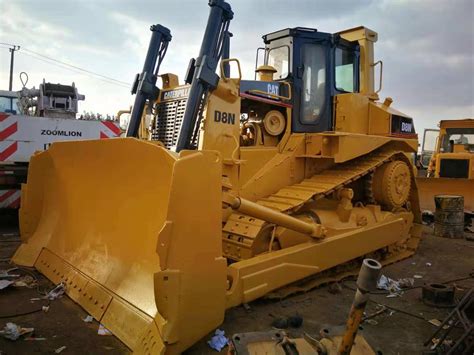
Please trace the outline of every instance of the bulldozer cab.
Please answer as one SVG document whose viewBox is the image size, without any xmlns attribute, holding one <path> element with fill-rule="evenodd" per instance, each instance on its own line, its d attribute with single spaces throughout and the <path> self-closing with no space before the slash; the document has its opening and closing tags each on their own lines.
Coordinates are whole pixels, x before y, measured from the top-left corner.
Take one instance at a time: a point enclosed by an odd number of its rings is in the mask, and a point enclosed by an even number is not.
<svg viewBox="0 0 474 355">
<path fill-rule="evenodd" d="M 457 153 L 474 152 L 474 128 L 447 128 L 445 134 L 442 135 L 441 140 L 440 152 L 445 153 Z"/>
<path fill-rule="evenodd" d="M 427 158 L 423 159 L 423 155 L 430 156 L 427 177 L 467 178 L 471 178 L 472 175 L 470 166 L 474 149 L 474 128 L 472 119 L 466 119 L 464 120 L 444 120 L 440 122 L 440 130 L 425 130 L 422 152 L 422 160 L 426 162 Z M 435 141 L 433 135 L 437 133 L 439 134 Z M 433 140 L 436 144 L 429 144 Z"/>
<path fill-rule="evenodd" d="M 315 29 L 297 27 L 278 31 L 262 36 L 266 45 L 265 64 L 275 67 L 275 79 L 287 81 L 291 84 L 292 92 L 292 97 L 296 98 L 293 103 L 292 122 L 292 131 L 298 133 L 332 131 L 334 127 L 332 98 L 338 94 L 359 92 L 359 44 L 345 39 L 338 34 L 334 34 L 319 32 Z"/>
</svg>

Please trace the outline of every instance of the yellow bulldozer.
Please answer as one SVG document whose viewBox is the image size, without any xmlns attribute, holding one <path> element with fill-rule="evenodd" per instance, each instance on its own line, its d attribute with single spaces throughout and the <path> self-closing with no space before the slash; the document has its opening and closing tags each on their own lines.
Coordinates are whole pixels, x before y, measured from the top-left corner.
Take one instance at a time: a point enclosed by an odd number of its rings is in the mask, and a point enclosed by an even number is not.
<svg viewBox="0 0 474 355">
<path fill-rule="evenodd" d="M 434 198 L 435 195 L 459 195 L 464 197 L 464 207 L 467 215 L 474 216 L 474 119 L 458 119 L 456 120 L 442 120 L 439 124 L 439 130 L 429 129 L 425 130 L 420 161 L 422 167 L 426 167 L 426 176 L 417 177 L 417 181 L 419 192 L 421 209 L 424 210 L 434 211 L 435 207 Z"/>
<path fill-rule="evenodd" d="M 181 353 L 222 323 L 226 309 L 245 303 L 302 280 L 340 275 L 358 268 L 363 257 L 373 257 L 385 264 L 413 255 L 420 239 L 421 219 L 413 165 L 408 157 L 417 151 L 418 142 L 412 118 L 392 108 L 390 97 L 379 103 L 374 74 L 383 64 L 373 60 L 377 33 L 362 26 L 333 34 L 302 27 L 284 29 L 263 36 L 262 62 L 256 69 L 258 80 L 242 80 L 239 61 L 230 57 L 230 22 L 234 15 L 229 4 L 221 0 L 209 0 L 210 13 L 198 58 L 191 60 L 183 85 L 175 74 L 158 74 L 172 35 L 167 28 L 154 24 L 143 71 L 136 79 L 132 92 L 136 94 L 126 138 L 55 143 L 46 151 L 35 155 L 31 160 L 27 185 L 23 186 L 20 215 L 22 244 L 12 260 L 16 263 L 35 267 L 53 282 L 65 284 L 69 296 L 137 353 Z M 151 140 L 137 140 L 145 105 L 150 105 L 153 115 Z M 163 85 L 155 86 L 160 76 Z"/>
</svg>

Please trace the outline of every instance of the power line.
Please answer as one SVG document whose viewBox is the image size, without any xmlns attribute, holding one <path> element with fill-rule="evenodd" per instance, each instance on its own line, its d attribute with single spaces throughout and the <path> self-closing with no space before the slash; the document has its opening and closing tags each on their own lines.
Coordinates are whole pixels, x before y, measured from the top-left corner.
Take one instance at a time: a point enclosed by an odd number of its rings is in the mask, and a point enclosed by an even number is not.
<svg viewBox="0 0 474 355">
<path fill-rule="evenodd" d="M 77 73 L 88 76 L 95 79 L 100 80 L 106 83 L 113 85 L 119 86 L 125 88 L 130 88 L 130 84 L 123 82 L 108 79 L 108 78 L 104 76 L 100 76 L 100 77 L 92 75 L 86 72 L 77 70 L 72 67 L 60 64 L 56 61 L 48 60 L 28 53 L 24 51 L 18 51 L 19 54 L 27 56 L 46 63 Z"/>
<path fill-rule="evenodd" d="M 112 81 L 99 77 L 94 76 L 87 73 L 81 72 L 77 70 L 67 66 L 59 64 L 55 62 L 41 58 L 26 52 L 19 52 L 21 51 L 17 52 L 22 55 L 26 55 L 27 56 L 43 62 L 49 64 L 68 70 L 75 73 L 88 76 L 94 79 L 102 81 L 109 84 L 119 86 L 124 88 L 128 88 L 131 86 L 120 83 Z"/>
<path fill-rule="evenodd" d="M 97 76 L 112 81 L 129 86 L 130 86 L 130 83 L 129 83 L 112 78 L 101 74 L 90 71 L 91 70 L 84 69 L 74 65 L 58 60 L 42 54 L 28 49 L 23 47 L 22 46 L 22 50 L 25 51 L 29 52 L 36 55 L 47 59 L 73 68 L 83 72 Z"/>
<path fill-rule="evenodd" d="M 87 75 L 91 77 L 105 82 L 109 84 L 115 85 L 126 88 L 130 88 L 131 84 L 126 82 L 91 71 L 59 60 L 28 49 L 23 47 L 22 46 L 22 50 L 18 52 L 24 55 L 31 57 L 49 64 L 57 66 L 80 74 Z M 12 44 L 1 42 L 0 43 L 1 46 L 14 46 Z"/>
</svg>

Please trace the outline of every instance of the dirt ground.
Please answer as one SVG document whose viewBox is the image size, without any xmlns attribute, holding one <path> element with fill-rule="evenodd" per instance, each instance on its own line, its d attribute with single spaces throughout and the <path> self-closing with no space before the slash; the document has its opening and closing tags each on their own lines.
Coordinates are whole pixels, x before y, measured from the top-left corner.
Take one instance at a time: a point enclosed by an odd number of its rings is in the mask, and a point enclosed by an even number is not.
<svg viewBox="0 0 474 355">
<path fill-rule="evenodd" d="M 30 299 L 40 297 L 39 291 L 49 290 L 55 286 L 38 273 L 33 273 L 39 280 L 38 288 L 9 287 L 0 291 L 0 329 L 9 321 L 25 327 L 34 327 L 34 338 L 43 340 L 20 339 L 16 341 L 10 341 L 0 337 L 0 354 L 54 353 L 56 349 L 65 346 L 61 354 L 129 354 L 129 349 L 114 336 L 101 336 L 97 334 L 98 322 L 87 323 L 82 320 L 88 315 L 84 310 L 67 297 L 51 301 L 47 313 L 40 309 L 49 303 L 45 300 L 35 301 Z M 344 324 L 354 295 L 355 282 L 351 279 L 340 283 L 341 287 L 325 286 L 281 300 L 257 300 L 245 308 L 241 306 L 228 311 L 221 327 L 227 335 L 244 332 L 272 330 L 271 322 L 277 317 L 284 317 L 297 314 L 304 318 L 301 328 L 285 330 L 292 336 L 302 336 L 305 332 L 316 337 L 321 329 Z M 376 304 L 383 304 L 393 309 L 377 316 L 369 323 L 364 323 L 362 333 L 373 348 L 384 354 L 419 354 L 423 349 L 423 343 L 437 328 L 427 320 L 435 319 L 442 320 L 448 313 L 450 309 L 425 306 L 421 300 L 421 288 L 414 288 L 403 293 L 401 297 L 387 298 L 385 293 L 373 295 L 365 313 L 370 314 L 381 308 Z M 425 228 L 424 236 L 417 254 L 411 258 L 383 268 L 383 274 L 394 279 L 416 276 L 415 287 L 426 283 L 441 282 L 468 277 L 474 270 L 474 241 L 454 240 L 432 237 L 429 229 Z M 0 222 L 0 270 L 11 268 L 7 261 L 19 245 L 18 229 L 4 217 Z M 218 353 L 207 346 L 210 334 L 187 351 L 187 354 L 213 354 Z M 456 297 L 460 298 L 467 289 L 474 286 L 473 277 L 455 283 L 457 288 Z M 19 269 L 13 272 L 24 275 L 32 271 Z"/>
</svg>

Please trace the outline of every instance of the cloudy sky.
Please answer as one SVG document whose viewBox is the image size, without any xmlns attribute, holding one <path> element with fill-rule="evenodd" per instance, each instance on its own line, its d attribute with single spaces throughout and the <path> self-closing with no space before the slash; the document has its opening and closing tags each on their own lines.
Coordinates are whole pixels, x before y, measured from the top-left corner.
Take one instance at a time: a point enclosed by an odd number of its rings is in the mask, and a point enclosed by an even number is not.
<svg viewBox="0 0 474 355">
<path fill-rule="evenodd" d="M 235 15 L 230 27 L 234 35 L 231 46 L 231 56 L 240 58 L 245 78 L 252 79 L 256 48 L 262 45 L 261 35 L 283 28 L 299 26 L 312 27 L 324 32 L 333 32 L 361 25 L 366 26 L 380 33 L 375 56 L 384 62 L 382 99 L 390 95 L 394 100 L 393 106 L 414 117 L 419 133 L 423 128 L 435 126 L 440 119 L 474 117 L 474 0 L 230 0 Z M 161 72 L 173 72 L 183 77 L 190 58 L 197 55 L 208 15 L 207 0 L 84 0 L 80 1 L 30 0 L 0 0 L 0 42 L 21 45 L 15 60 L 14 89 L 22 89 L 18 75 L 22 70 L 29 74 L 28 86 L 37 86 L 44 78 L 51 82 L 70 83 L 74 81 L 80 92 L 86 95 L 86 101 L 81 104 L 81 110 L 112 114 L 120 109 L 127 108 L 132 102 L 127 83 L 131 83 L 135 74 L 141 70 L 150 34 L 149 29 L 150 24 L 160 23 L 171 29 L 173 37 Z M 0 89 L 8 89 L 9 52 L 6 45 L 0 45 Z M 43 55 L 119 80 L 112 82 L 59 66 L 38 55 Z"/>
</svg>

